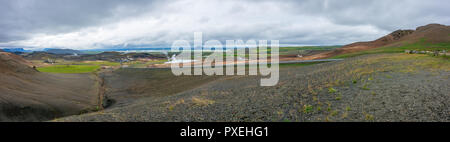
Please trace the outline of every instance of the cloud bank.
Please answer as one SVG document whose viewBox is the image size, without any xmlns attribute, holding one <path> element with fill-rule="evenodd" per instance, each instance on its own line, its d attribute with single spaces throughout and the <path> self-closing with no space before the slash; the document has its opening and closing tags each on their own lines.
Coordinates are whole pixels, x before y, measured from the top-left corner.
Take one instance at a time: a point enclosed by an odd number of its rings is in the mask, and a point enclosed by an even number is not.
<svg viewBox="0 0 450 142">
<path fill-rule="evenodd" d="M 245 40 L 254 39 L 279 40 L 282 45 L 330 45 L 345 44 L 357 41 L 373 40 L 394 30 L 415 27 L 431 23 L 450 24 L 450 2 L 446 0 L 393 0 L 328 0 L 278 1 L 264 0 L 260 1 L 252 0 L 229 0 L 225 1 L 213 0 L 191 0 L 159 1 L 137 0 L 130 1 L 112 0 L 23 0 L 20 1 L 0 1 L 0 47 L 24 47 L 33 49 L 50 48 L 90 49 L 99 48 L 124 47 L 131 45 L 139 47 L 151 47 L 170 46 L 173 41 L 183 39 L 192 41 L 194 32 L 203 32 L 204 40 L 214 39 L 218 40 L 241 39 Z"/>
</svg>

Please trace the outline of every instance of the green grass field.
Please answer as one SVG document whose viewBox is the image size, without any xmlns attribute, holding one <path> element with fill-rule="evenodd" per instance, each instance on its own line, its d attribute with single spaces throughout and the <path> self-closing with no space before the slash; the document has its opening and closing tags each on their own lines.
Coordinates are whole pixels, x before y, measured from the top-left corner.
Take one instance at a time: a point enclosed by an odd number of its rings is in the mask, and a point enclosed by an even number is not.
<svg viewBox="0 0 450 142">
<path fill-rule="evenodd" d="M 424 38 L 420 41 L 415 43 L 409 44 L 403 45 L 405 46 L 391 47 L 382 47 L 369 50 L 365 51 L 355 52 L 357 53 L 351 53 L 339 55 L 332 57 L 332 59 L 344 58 L 353 57 L 361 55 L 369 54 L 386 53 L 402 53 L 406 50 L 428 51 L 441 50 L 450 50 L 450 43 L 434 43 L 436 44 L 426 42 Z"/>
<path fill-rule="evenodd" d="M 55 66 L 41 67 L 36 69 L 40 71 L 41 72 L 58 73 L 88 73 L 93 72 L 99 69 L 101 67 L 98 65 L 53 65 Z"/>
</svg>

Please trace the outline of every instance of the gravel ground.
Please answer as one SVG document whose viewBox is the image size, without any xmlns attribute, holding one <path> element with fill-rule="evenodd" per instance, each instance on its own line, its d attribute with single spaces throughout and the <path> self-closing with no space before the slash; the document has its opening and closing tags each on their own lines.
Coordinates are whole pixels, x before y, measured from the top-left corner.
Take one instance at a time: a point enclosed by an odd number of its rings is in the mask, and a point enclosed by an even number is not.
<svg viewBox="0 0 450 142">
<path fill-rule="evenodd" d="M 194 121 L 235 121 L 239 122 L 246 121 L 254 122 L 265 121 L 290 122 L 321 121 L 442 121 L 446 122 L 450 121 L 449 86 L 450 65 L 448 59 L 435 58 L 421 55 L 387 54 L 361 56 L 340 61 L 307 66 L 288 66 L 280 69 L 280 80 L 278 86 L 268 87 L 259 87 L 260 76 L 237 76 L 222 78 L 199 87 L 169 96 L 160 97 L 142 98 L 127 106 L 113 108 L 98 112 L 58 119 L 54 121 L 176 121 L 190 122 Z"/>
<path fill-rule="evenodd" d="M 170 69 L 155 69 L 133 68 L 125 68 L 112 71 L 104 71 L 101 75 L 105 82 L 105 91 L 106 97 L 113 103 L 109 105 L 108 108 L 120 107 L 127 106 L 143 98 L 151 98 L 169 96 L 187 90 L 192 89 L 207 83 L 215 80 L 218 77 L 208 76 L 174 76 Z"/>
</svg>

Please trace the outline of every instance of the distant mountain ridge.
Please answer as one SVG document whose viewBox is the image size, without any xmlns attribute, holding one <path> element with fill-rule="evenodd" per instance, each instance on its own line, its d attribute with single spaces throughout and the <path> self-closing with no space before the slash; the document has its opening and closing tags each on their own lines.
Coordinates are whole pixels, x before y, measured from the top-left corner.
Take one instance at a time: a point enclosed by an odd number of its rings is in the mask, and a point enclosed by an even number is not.
<svg viewBox="0 0 450 142">
<path fill-rule="evenodd" d="M 69 49 L 44 49 L 45 52 L 53 54 L 82 54 L 82 52 L 77 50 Z"/>
<path fill-rule="evenodd" d="M 8 52 L 12 53 L 19 52 L 23 53 L 28 52 L 33 52 L 30 50 L 26 50 L 23 48 L 4 48 L 0 50 L 3 50 L 3 52 Z"/>
</svg>

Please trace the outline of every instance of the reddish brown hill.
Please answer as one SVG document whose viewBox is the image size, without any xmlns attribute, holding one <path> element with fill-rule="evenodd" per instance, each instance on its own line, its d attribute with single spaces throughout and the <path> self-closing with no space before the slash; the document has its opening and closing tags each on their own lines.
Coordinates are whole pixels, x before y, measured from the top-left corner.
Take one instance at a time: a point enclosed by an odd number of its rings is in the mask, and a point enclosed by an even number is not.
<svg viewBox="0 0 450 142">
<path fill-rule="evenodd" d="M 401 43 L 412 43 L 420 41 L 422 39 L 426 39 L 426 42 L 433 43 L 450 42 L 450 26 L 443 25 L 437 24 L 430 24 L 428 25 L 419 27 L 411 34 L 400 39 L 396 42 L 385 45 L 386 46 L 398 46 L 403 44 Z"/>
<path fill-rule="evenodd" d="M 391 33 L 376 40 L 367 42 L 358 42 L 343 46 L 343 47 L 335 50 L 314 55 L 302 58 L 304 60 L 308 60 L 326 58 L 335 56 L 340 54 L 349 53 L 367 50 L 380 47 L 393 46 L 399 46 L 403 45 L 407 43 L 414 43 L 419 41 L 422 39 L 426 39 L 427 42 L 432 43 L 450 42 L 450 26 L 443 25 L 437 24 L 430 24 L 428 25 L 419 27 L 415 30 L 398 30 Z"/>
<path fill-rule="evenodd" d="M 33 67 L 31 62 L 28 61 L 17 55 L 10 53 L 4 52 L 0 52 L 0 73 L 14 73 L 18 72 L 27 73 L 33 73 L 38 72 L 31 67 Z"/>
<path fill-rule="evenodd" d="M 97 96 L 98 86 L 93 75 L 85 74 L 49 74 L 39 72 L 32 67 L 31 63 L 19 56 L 11 53 L 0 52 L 0 121 L 37 121 L 48 120 L 63 116 L 77 114 L 87 110 L 96 108 L 98 98 Z"/>
</svg>

